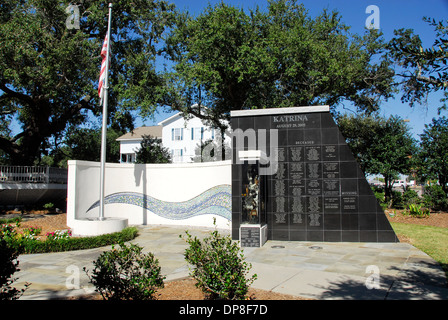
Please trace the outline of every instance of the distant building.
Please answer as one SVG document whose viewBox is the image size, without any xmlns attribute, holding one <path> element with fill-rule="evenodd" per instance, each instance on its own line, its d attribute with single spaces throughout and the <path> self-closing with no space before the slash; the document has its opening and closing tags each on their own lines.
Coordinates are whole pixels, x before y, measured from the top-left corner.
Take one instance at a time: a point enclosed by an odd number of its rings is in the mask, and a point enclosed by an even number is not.
<svg viewBox="0 0 448 320">
<path fill-rule="evenodd" d="M 145 126 L 137 128 L 130 132 L 123 135 L 116 139 L 116 140 L 120 142 L 120 163 L 134 163 L 136 160 L 136 153 L 140 148 L 143 137 L 147 135 L 160 139 L 162 139 L 162 126 L 158 125 L 159 126 Z"/>
<path fill-rule="evenodd" d="M 121 163 L 132 163 L 136 161 L 136 153 L 139 149 L 144 135 L 149 135 L 161 139 L 163 146 L 169 150 L 171 157 L 173 163 L 193 162 L 192 158 L 195 156 L 195 150 L 201 143 L 211 139 L 216 140 L 220 135 L 220 130 L 207 125 L 198 117 L 193 117 L 187 120 L 183 116 L 180 112 L 160 122 L 157 126 L 141 127 L 134 129 L 134 131 L 126 134 L 117 139 L 120 143 L 120 155 Z"/>
</svg>

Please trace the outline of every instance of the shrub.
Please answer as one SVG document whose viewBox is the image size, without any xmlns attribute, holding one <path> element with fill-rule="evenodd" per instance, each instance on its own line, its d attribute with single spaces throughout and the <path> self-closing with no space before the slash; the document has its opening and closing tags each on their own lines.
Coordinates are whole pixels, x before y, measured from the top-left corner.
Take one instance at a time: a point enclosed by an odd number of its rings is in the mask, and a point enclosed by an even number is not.
<svg viewBox="0 0 448 320">
<path fill-rule="evenodd" d="M 399 209 L 404 207 L 403 198 L 403 196 L 401 192 L 400 191 L 392 190 L 392 203 L 391 207 Z"/>
<path fill-rule="evenodd" d="M 17 278 L 13 278 L 14 273 L 20 270 L 18 267 L 19 263 L 17 260 L 21 248 L 18 246 L 13 246 L 11 241 L 11 237 L 14 237 L 14 230 L 9 227 L 2 226 L 0 230 L 0 300 L 15 300 L 19 298 L 25 291 L 29 285 L 27 282 L 24 289 L 19 290 L 11 286 Z"/>
<path fill-rule="evenodd" d="M 138 232 L 137 228 L 133 227 L 128 227 L 119 232 L 89 237 L 71 237 L 71 230 L 56 231 L 51 233 L 47 233 L 47 239 L 43 242 L 34 236 L 42 232 L 37 228 L 29 228 L 21 234 L 16 232 L 17 222 L 16 225 L 0 225 L 0 232 L 9 245 L 22 253 L 40 253 L 66 251 L 88 249 L 115 244 L 121 241 L 125 242 L 133 239 L 137 236 Z"/>
<path fill-rule="evenodd" d="M 447 194 L 445 193 L 440 185 L 431 185 L 425 187 L 424 196 L 423 194 L 424 203 L 426 206 L 435 210 L 448 210 L 448 203 Z"/>
<path fill-rule="evenodd" d="M 0 224 L 18 223 L 20 223 L 22 221 L 22 217 L 18 216 L 19 217 L 7 218 L 1 218 L 0 220 Z"/>
<path fill-rule="evenodd" d="M 164 287 L 163 283 L 164 277 L 161 276 L 161 269 L 157 261 L 152 253 L 142 254 L 142 247 L 132 244 L 126 246 L 121 240 L 119 250 L 112 246 L 112 250 L 102 253 L 94 263 L 93 276 L 89 275 L 85 267 L 84 269 L 91 282 L 104 299 L 109 300 L 150 300 L 155 299 L 155 294 L 158 288 Z"/>
<path fill-rule="evenodd" d="M 256 279 L 256 274 L 246 280 L 246 276 L 252 266 L 244 261 L 244 257 L 242 251 L 236 242 L 232 242 L 230 236 L 221 236 L 217 230 L 213 230 L 210 237 L 204 238 L 202 243 L 197 237 L 193 238 L 191 234 L 186 231 L 186 242 L 190 245 L 185 251 L 185 258 L 187 262 L 194 266 L 190 274 L 197 282 L 196 286 L 202 290 L 210 299 L 224 299 L 239 300 L 246 299 L 249 287 Z"/>
<path fill-rule="evenodd" d="M 419 204 L 422 200 L 419 196 L 417 192 L 409 188 L 405 188 L 407 189 L 403 192 L 402 199 L 403 197 L 403 203 L 406 205 L 415 204 Z"/>
<path fill-rule="evenodd" d="M 70 237 L 67 232 L 66 235 L 51 237 L 51 236 L 44 241 L 34 240 L 36 241 L 27 241 L 23 244 L 25 253 L 39 253 L 54 252 L 89 249 L 100 247 L 118 243 L 121 241 L 125 242 L 133 239 L 137 236 L 138 232 L 137 228 L 133 227 L 128 227 L 119 232 L 118 232 L 96 236 L 86 237 Z"/>
</svg>

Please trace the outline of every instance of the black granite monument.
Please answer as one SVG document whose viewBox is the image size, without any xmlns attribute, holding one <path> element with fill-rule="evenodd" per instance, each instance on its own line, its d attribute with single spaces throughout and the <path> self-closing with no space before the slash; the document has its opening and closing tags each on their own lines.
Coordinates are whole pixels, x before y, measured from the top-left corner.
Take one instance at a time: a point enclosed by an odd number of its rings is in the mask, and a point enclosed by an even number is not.
<svg viewBox="0 0 448 320">
<path fill-rule="evenodd" d="M 377 200 L 332 117 L 327 106 L 266 109 L 243 111 L 235 111 L 231 113 L 231 124 L 233 132 L 232 199 L 232 239 L 241 240 L 241 246 L 261 246 L 267 240 L 308 241 L 348 242 L 398 242 L 397 238 Z"/>
</svg>

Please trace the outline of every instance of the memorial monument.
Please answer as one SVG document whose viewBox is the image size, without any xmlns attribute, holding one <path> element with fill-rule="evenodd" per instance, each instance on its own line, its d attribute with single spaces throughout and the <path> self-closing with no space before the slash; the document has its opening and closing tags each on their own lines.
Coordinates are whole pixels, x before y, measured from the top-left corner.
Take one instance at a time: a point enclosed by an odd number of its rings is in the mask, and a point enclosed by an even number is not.
<svg viewBox="0 0 448 320">
<path fill-rule="evenodd" d="M 232 238 L 241 241 L 241 246 L 262 246 L 266 240 L 349 242 L 398 242 L 397 238 L 351 151 L 333 119 L 328 106 L 280 108 L 235 111 L 231 111 L 231 122 L 233 133 L 232 196 Z"/>
</svg>

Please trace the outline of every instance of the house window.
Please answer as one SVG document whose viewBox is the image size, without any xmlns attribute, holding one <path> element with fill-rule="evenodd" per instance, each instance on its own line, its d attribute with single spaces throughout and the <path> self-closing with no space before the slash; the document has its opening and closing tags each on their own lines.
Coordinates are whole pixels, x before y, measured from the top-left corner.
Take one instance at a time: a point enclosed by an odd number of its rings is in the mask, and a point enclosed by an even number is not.
<svg viewBox="0 0 448 320">
<path fill-rule="evenodd" d="M 183 128 L 173 128 L 172 131 L 172 141 L 179 141 L 183 140 Z"/>
<path fill-rule="evenodd" d="M 173 162 L 182 162 L 183 156 L 183 149 L 174 149 L 172 150 L 171 151 L 171 155 Z"/>
<path fill-rule="evenodd" d="M 196 128 L 191 128 L 191 140 L 196 140 L 203 139 L 204 128 L 202 127 L 198 127 Z"/>
<path fill-rule="evenodd" d="M 135 161 L 135 154 L 133 153 L 128 153 L 126 154 L 121 154 L 121 163 L 134 163 Z"/>
</svg>

